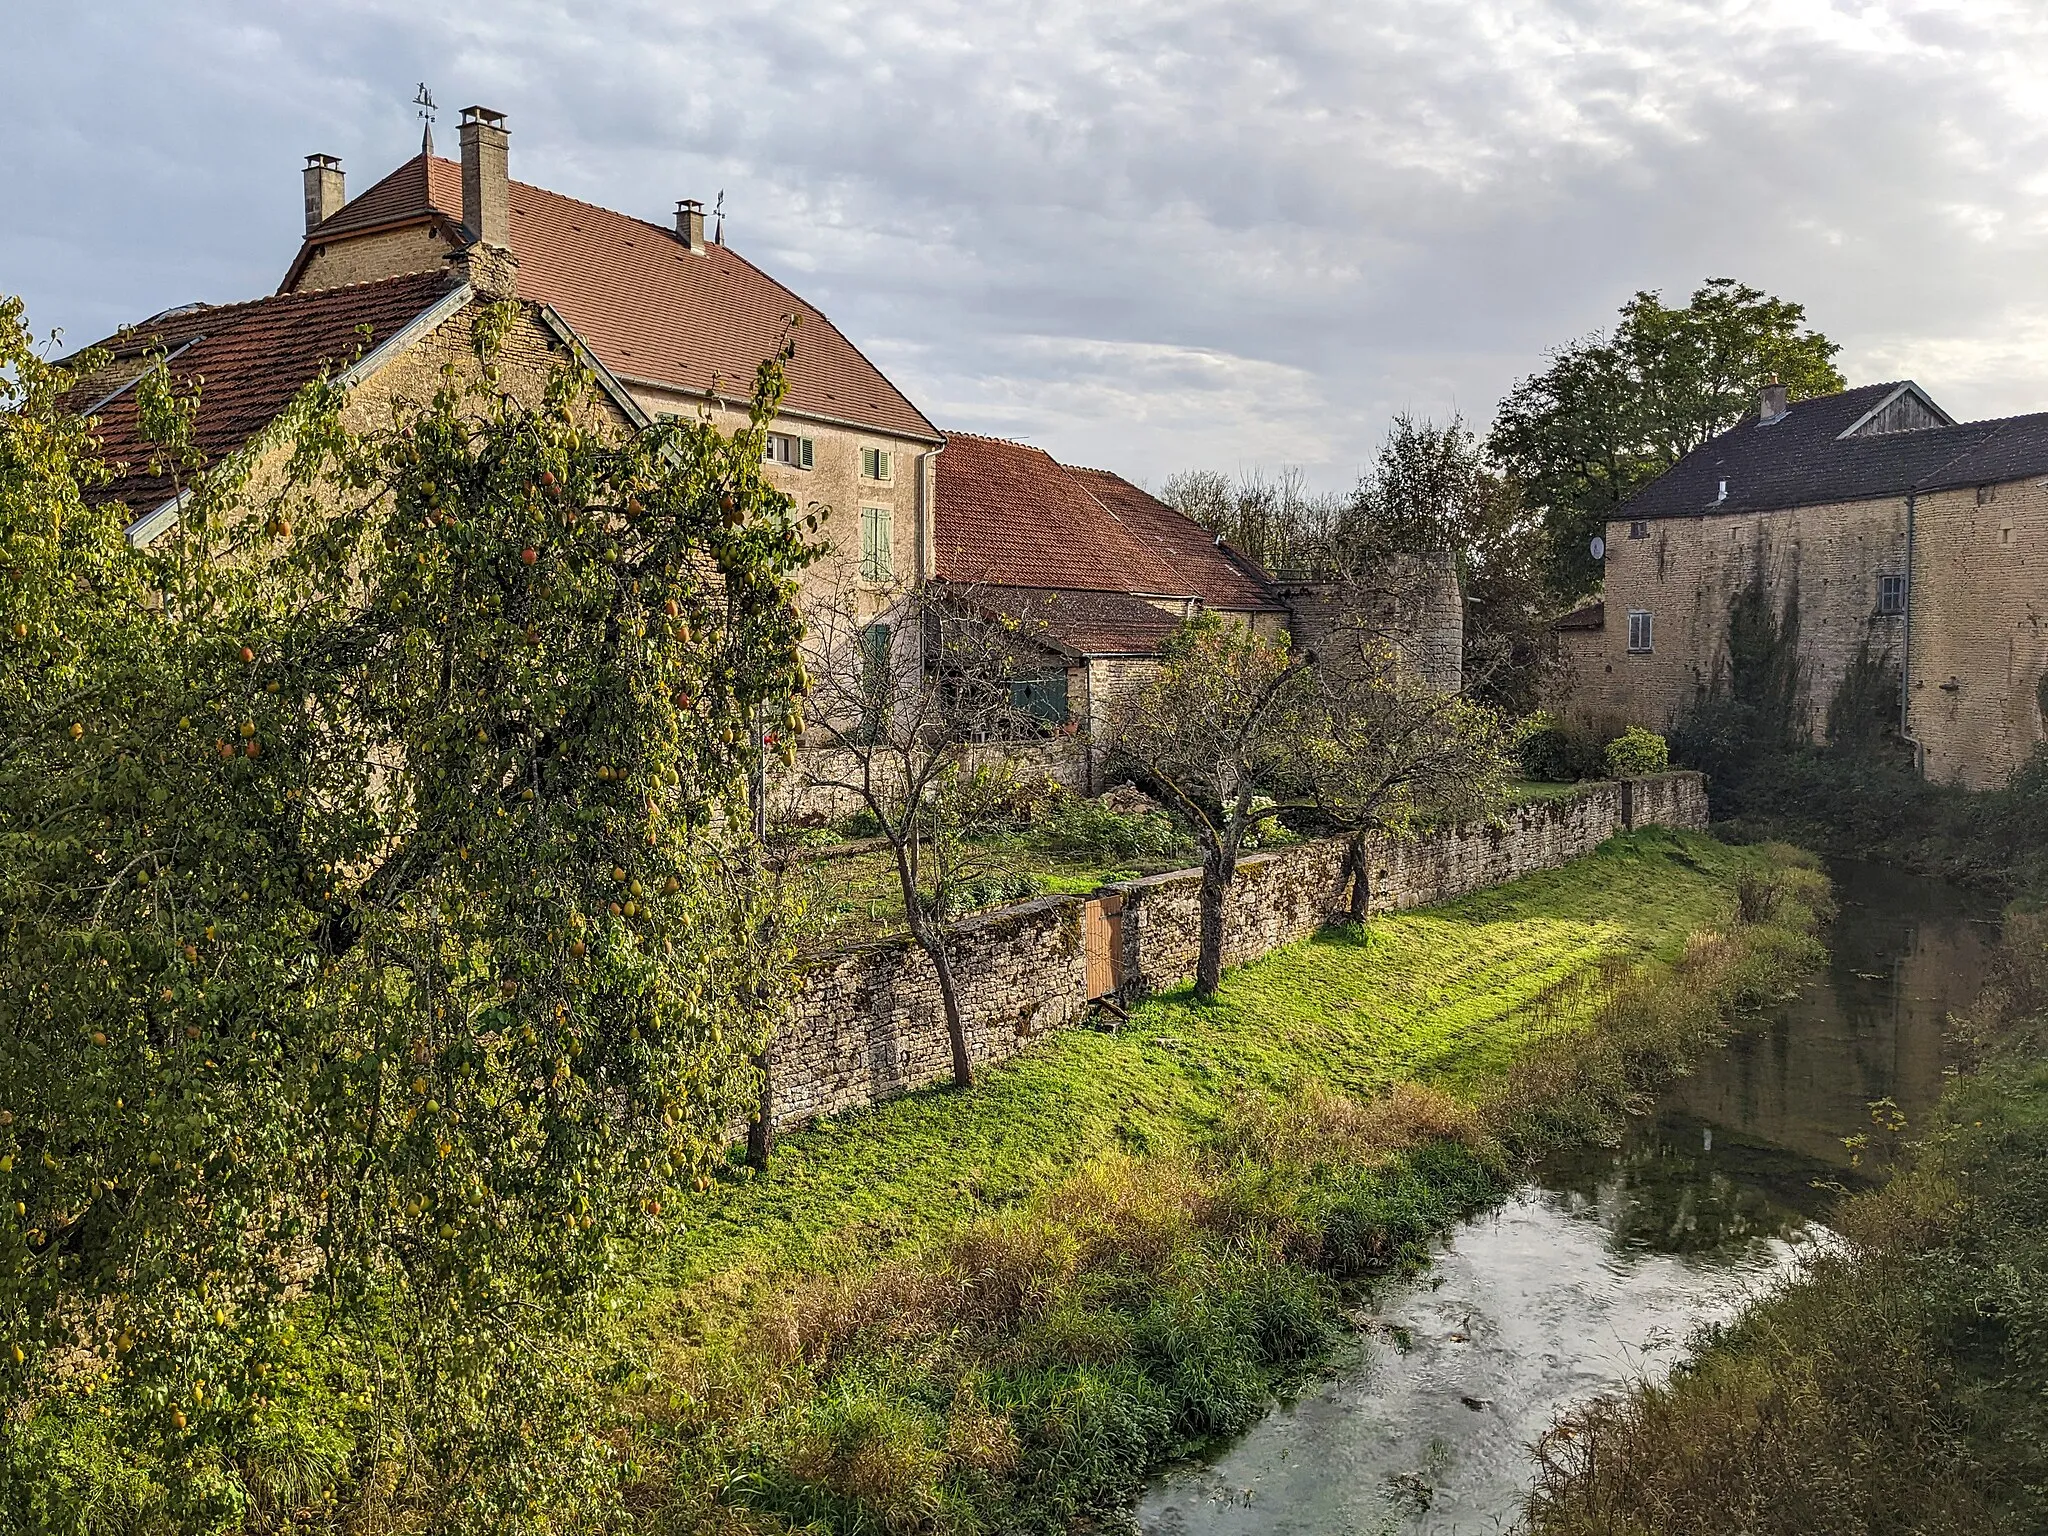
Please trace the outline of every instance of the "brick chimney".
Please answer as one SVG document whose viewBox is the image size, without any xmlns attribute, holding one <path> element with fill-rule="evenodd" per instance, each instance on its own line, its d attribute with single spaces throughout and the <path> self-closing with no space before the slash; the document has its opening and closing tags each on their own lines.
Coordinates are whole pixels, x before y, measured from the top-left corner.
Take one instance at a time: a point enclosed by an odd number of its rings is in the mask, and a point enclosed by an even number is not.
<svg viewBox="0 0 2048 1536">
<path fill-rule="evenodd" d="M 474 104 L 462 110 L 459 128 L 461 155 L 463 221 L 473 239 L 488 246 L 509 250 L 508 134 L 503 114 Z"/>
<path fill-rule="evenodd" d="M 338 156 L 315 153 L 307 156 L 303 174 L 305 228 L 308 233 L 341 209 L 346 200 L 344 173 Z"/>
<path fill-rule="evenodd" d="M 707 249 L 706 224 L 702 203 L 695 199 L 684 199 L 677 202 L 675 213 L 675 229 L 677 237 L 686 248 L 702 254 Z"/>
<path fill-rule="evenodd" d="M 1759 394 L 1759 425 L 1771 424 L 1787 415 L 1787 386 L 1773 379 L 1761 387 Z"/>
</svg>

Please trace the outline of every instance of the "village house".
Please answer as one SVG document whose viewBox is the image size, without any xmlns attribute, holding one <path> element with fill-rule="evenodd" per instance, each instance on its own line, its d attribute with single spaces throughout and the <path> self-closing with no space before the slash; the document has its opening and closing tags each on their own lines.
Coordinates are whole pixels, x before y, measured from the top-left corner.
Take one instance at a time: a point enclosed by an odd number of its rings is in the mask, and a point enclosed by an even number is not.
<svg viewBox="0 0 2048 1536">
<path fill-rule="evenodd" d="M 808 595 L 855 583 L 876 611 L 891 587 L 930 576 L 932 470 L 943 437 L 911 402 L 824 315 L 710 234 L 701 201 L 679 200 L 672 225 L 650 223 L 509 178 L 509 131 L 503 114 L 476 105 L 461 112 L 459 163 L 435 156 L 430 133 L 420 152 L 354 198 L 348 198 L 341 163 L 331 155 L 309 155 L 304 171 L 305 235 L 278 291 L 299 294 L 447 268 L 451 255 L 476 245 L 510 253 L 508 284 L 523 299 L 546 306 L 578 334 L 594 357 L 648 415 L 705 413 L 727 431 L 744 422 L 756 371 L 789 338 L 788 393 L 769 437 L 770 479 L 802 507 L 828 513 L 823 529 L 834 551 L 804 576 Z"/>
<path fill-rule="evenodd" d="M 1609 727 L 1630 721 L 1666 730 L 1727 676 L 1730 609 L 1744 593 L 1759 593 L 1796 636 L 1798 721 L 1816 741 L 1874 672 L 1897 705 L 1897 725 L 1927 777 L 1980 789 L 2000 785 L 2043 739 L 2048 633 L 2048 413 L 1958 424 L 1919 385 L 1904 380 L 1787 404 L 1783 386 L 1766 386 L 1754 414 L 1695 450 L 1619 510 L 1604 534 L 1604 598 L 1560 620 L 1556 637 L 1569 674 L 1567 713 Z"/>
</svg>

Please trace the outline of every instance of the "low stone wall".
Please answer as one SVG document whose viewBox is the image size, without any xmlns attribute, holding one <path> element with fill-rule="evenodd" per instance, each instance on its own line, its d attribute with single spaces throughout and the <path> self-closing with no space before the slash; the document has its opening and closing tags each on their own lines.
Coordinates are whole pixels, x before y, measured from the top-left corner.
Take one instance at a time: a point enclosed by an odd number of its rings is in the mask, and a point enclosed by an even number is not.
<svg viewBox="0 0 2048 1536">
<path fill-rule="evenodd" d="M 1050 897 L 974 917 L 955 930 L 955 964 L 976 1068 L 1010 1057 L 1035 1038 L 1081 1021 L 1091 1004 L 1084 927 L 1091 902 L 1115 914 L 1104 930 L 1117 949 L 1118 993 L 1127 1001 L 1183 983 L 1192 976 L 1197 959 L 1199 871 L 1188 870 L 1110 886 L 1092 896 Z M 951 1060 L 935 977 L 923 954 L 906 938 L 857 947 L 819 963 L 809 976 L 798 1017 L 778 1044 L 775 1101 L 780 1126 L 868 1105 L 898 1093 L 948 1080 Z M 1368 843 L 1372 912 L 1422 907 L 1569 863 L 1620 831 L 1649 824 L 1698 829 L 1708 824 L 1704 781 L 1695 773 L 1586 785 L 1566 796 L 1521 804 L 1493 822 L 1460 825 L 1408 839 L 1376 838 Z M 1316 840 L 1245 858 L 1239 868 L 1226 913 L 1225 959 L 1235 965 L 1307 935 L 1348 911 L 1347 846 L 1341 840 Z"/>
</svg>

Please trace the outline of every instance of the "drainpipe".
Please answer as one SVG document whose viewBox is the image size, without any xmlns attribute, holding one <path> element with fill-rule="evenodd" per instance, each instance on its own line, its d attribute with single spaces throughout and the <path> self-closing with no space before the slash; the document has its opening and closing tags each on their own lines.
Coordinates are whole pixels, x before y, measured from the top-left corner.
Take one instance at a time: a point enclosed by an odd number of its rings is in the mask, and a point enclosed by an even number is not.
<svg viewBox="0 0 2048 1536">
<path fill-rule="evenodd" d="M 1907 539 L 1901 673 L 1901 705 L 1900 728 L 1901 738 L 1913 748 L 1916 771 L 1924 776 L 1924 749 L 1911 733 L 1910 720 L 1912 619 L 1915 581 L 1914 568 L 1916 541 L 1916 493 L 1909 492 L 1907 499 Z"/>
<path fill-rule="evenodd" d="M 947 445 L 943 442 L 922 456 L 925 470 L 920 476 L 918 489 L 923 513 L 919 544 L 919 560 L 921 580 L 927 582 L 936 578 L 936 490 L 937 460 Z"/>
</svg>

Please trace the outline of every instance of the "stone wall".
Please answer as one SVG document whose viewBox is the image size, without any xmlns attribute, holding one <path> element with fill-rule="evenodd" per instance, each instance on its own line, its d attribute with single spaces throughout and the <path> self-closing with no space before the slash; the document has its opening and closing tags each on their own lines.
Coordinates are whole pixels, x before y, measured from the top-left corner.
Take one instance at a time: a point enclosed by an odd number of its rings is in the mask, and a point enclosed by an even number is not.
<svg viewBox="0 0 2048 1536">
<path fill-rule="evenodd" d="M 1115 885 L 1094 895 L 1047 898 L 972 918 L 957 929 L 955 962 L 977 1068 L 1004 1059 L 1050 1031 L 1081 1022 L 1091 1003 L 1083 933 L 1092 901 L 1116 912 L 1106 929 L 1117 944 L 1123 1002 L 1178 985 L 1192 977 L 1197 955 L 1199 872 L 1188 870 Z M 798 1017 L 777 1048 L 776 1119 L 782 1126 L 863 1106 L 950 1077 L 950 1053 L 932 967 L 907 938 L 862 946 L 821 961 L 809 978 Z M 1369 844 L 1372 911 L 1383 912 L 1428 905 L 1573 861 L 1619 831 L 1649 824 L 1702 829 L 1708 820 L 1704 782 L 1696 773 L 1675 773 L 1620 783 L 1590 784 L 1567 796 L 1520 805 L 1495 822 L 1466 824 L 1408 839 L 1380 838 Z M 1244 859 L 1226 914 L 1225 961 L 1239 964 L 1309 934 L 1348 909 L 1345 843 L 1315 840 Z"/>
</svg>

